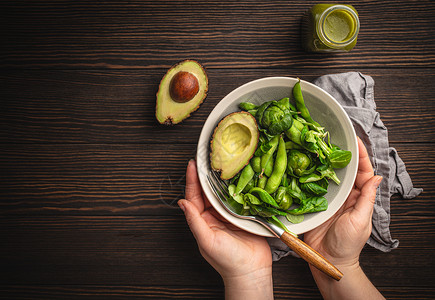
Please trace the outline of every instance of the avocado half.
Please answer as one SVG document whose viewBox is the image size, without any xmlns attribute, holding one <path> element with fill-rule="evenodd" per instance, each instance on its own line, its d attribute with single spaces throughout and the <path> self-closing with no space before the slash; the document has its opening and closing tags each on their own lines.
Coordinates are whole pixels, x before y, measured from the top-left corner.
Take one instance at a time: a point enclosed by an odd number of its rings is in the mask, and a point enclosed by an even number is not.
<svg viewBox="0 0 435 300">
<path fill-rule="evenodd" d="M 208 78 L 204 68 L 196 60 L 185 60 L 171 67 L 164 76 L 160 82 L 159 89 L 156 95 L 156 119 L 162 124 L 169 125 L 176 124 L 189 117 L 191 113 L 197 109 L 207 96 L 208 88 Z"/>
<path fill-rule="evenodd" d="M 210 159 L 212 169 L 221 172 L 221 178 L 225 180 L 232 178 L 242 169 L 247 165 L 255 152 L 258 144 L 259 136 L 259 132 L 256 120 L 249 112 L 235 112 L 230 114 L 220 121 L 217 127 L 215 128 L 211 142 L 211 148 Z"/>
</svg>

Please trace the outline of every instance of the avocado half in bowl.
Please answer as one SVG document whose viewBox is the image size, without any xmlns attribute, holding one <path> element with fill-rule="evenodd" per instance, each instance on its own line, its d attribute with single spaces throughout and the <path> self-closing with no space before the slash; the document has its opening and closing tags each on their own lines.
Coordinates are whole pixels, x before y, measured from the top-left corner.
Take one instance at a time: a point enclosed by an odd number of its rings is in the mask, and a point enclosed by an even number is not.
<svg viewBox="0 0 435 300">
<path fill-rule="evenodd" d="M 325 197 L 328 202 L 328 209 L 325 211 L 307 214 L 301 223 L 293 224 L 282 218 L 281 220 L 292 233 L 301 234 L 311 230 L 322 224 L 335 214 L 345 202 L 353 186 L 358 166 L 358 153 L 357 138 L 350 119 L 342 107 L 332 96 L 322 89 L 308 82 L 301 80 L 302 91 L 306 105 L 313 119 L 323 126 L 330 133 L 331 143 L 352 152 L 352 158 L 350 162 L 344 169 L 336 169 L 336 173 L 341 182 L 339 186 L 331 182 Z M 277 100 L 287 97 L 293 102 L 292 90 L 298 79 L 287 77 L 268 77 L 249 82 L 235 89 L 222 99 L 211 112 L 204 125 L 199 138 L 196 157 L 199 180 L 206 196 L 214 209 L 228 221 L 238 227 L 254 234 L 269 237 L 273 236 L 269 231 L 256 222 L 240 219 L 229 214 L 221 204 L 208 183 L 206 175 L 211 171 L 210 153 L 211 149 L 211 141 L 216 128 L 225 117 L 235 112 L 241 111 L 238 106 L 240 102 L 251 102 L 258 105 L 271 100 Z"/>
</svg>

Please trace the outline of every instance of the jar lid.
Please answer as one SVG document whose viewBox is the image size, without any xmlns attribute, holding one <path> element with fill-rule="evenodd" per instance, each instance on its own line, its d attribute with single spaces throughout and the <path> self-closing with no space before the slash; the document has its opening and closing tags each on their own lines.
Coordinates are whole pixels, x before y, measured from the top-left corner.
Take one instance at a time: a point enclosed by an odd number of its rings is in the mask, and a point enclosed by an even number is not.
<svg viewBox="0 0 435 300">
<path fill-rule="evenodd" d="M 348 6 L 342 5 L 333 5 L 327 9 L 321 14 L 319 22 L 317 24 L 317 30 L 319 34 L 319 38 L 329 47 L 339 49 L 345 47 L 355 41 L 359 32 L 360 24 L 357 12 Z"/>
</svg>

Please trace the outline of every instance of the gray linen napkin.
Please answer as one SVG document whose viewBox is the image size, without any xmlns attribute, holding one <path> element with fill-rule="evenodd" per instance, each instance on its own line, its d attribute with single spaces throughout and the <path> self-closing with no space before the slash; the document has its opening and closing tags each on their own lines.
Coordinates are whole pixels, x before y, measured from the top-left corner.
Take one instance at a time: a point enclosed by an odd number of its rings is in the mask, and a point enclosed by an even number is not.
<svg viewBox="0 0 435 300">
<path fill-rule="evenodd" d="M 363 141 L 368 151 L 375 174 L 380 175 L 384 178 L 379 187 L 377 192 L 372 221 L 373 225 L 372 233 L 367 243 L 371 246 L 384 252 L 388 252 L 398 247 L 399 241 L 396 239 L 392 239 L 389 228 L 390 222 L 390 196 L 396 193 L 400 193 L 404 199 L 412 199 L 421 193 L 422 189 L 414 188 L 410 177 L 406 170 L 405 165 L 398 155 L 396 150 L 389 146 L 387 129 L 381 120 L 374 100 L 374 81 L 372 77 L 356 72 L 348 72 L 339 74 L 325 75 L 318 78 L 312 82 L 331 94 L 344 108 L 351 120 L 357 134 Z M 278 239 L 269 237 L 268 241 L 270 245 L 274 262 L 290 254 L 298 256 Z"/>
</svg>

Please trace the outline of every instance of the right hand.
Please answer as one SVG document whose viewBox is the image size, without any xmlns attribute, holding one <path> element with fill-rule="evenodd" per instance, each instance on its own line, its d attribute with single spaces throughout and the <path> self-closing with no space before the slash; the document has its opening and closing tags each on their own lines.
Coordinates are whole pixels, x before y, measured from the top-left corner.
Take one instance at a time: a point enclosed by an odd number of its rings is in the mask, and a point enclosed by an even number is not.
<svg viewBox="0 0 435 300">
<path fill-rule="evenodd" d="M 345 203 L 335 215 L 322 225 L 305 234 L 304 238 L 305 242 L 320 253 L 338 268 L 344 271 L 345 269 L 359 266 L 359 257 L 360 253 L 371 233 L 372 227 L 372 222 L 373 206 L 375 202 L 376 190 L 383 178 L 379 176 L 374 176 L 373 169 L 369 159 L 367 151 L 362 141 L 358 138 L 359 156 L 359 165 L 356 180 L 353 188 Z"/>
</svg>

